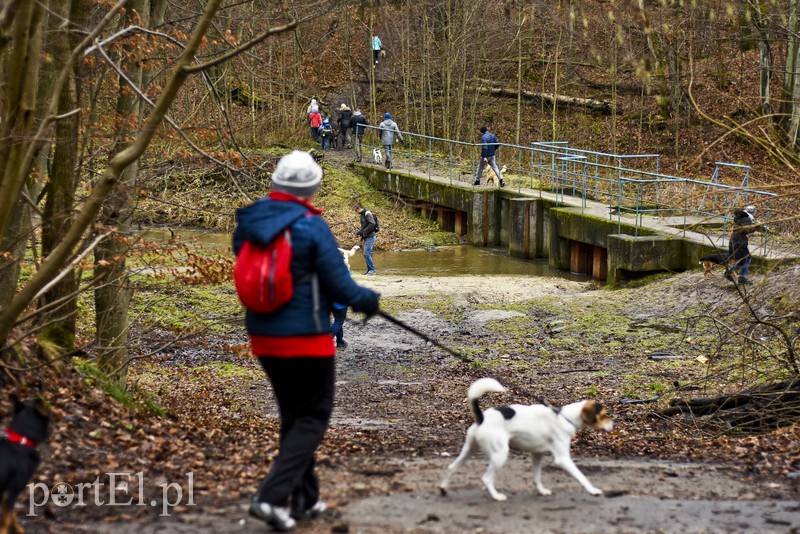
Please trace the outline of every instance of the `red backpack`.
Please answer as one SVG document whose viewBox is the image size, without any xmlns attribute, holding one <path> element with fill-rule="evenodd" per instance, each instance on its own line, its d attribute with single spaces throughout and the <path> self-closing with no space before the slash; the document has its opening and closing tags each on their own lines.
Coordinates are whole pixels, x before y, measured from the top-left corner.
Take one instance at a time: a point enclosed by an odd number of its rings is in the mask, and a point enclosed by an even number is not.
<svg viewBox="0 0 800 534">
<path fill-rule="evenodd" d="M 291 270 L 292 246 L 290 229 L 286 228 L 266 245 L 260 245 L 250 241 L 245 241 L 237 257 L 234 269 L 234 280 L 238 296 L 241 302 L 248 310 L 259 313 L 273 313 L 292 299 L 294 284 Z"/>
</svg>

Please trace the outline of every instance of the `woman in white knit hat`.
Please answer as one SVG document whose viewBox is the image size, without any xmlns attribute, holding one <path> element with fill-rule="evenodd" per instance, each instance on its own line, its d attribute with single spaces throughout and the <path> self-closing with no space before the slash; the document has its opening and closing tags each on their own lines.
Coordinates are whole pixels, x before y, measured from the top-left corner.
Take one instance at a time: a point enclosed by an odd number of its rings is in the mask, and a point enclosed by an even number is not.
<svg viewBox="0 0 800 534">
<path fill-rule="evenodd" d="M 319 483 L 314 471 L 315 453 L 327 429 L 334 402 L 335 365 L 334 358 L 336 350 L 330 332 L 330 312 L 335 301 L 371 316 L 379 310 L 379 295 L 371 290 L 357 285 L 349 275 L 329 226 L 320 216 L 322 212 L 310 203 L 321 182 L 323 171 L 307 152 L 293 151 L 280 160 L 272 176 L 272 190 L 269 196 L 237 211 L 237 225 L 233 238 L 234 252 L 238 255 L 245 241 L 265 246 L 288 228 L 291 234 L 291 271 L 295 288 L 291 300 L 271 314 L 246 310 L 246 326 L 252 349 L 270 379 L 281 417 L 280 449 L 267 476 L 261 483 L 248 512 L 281 532 L 295 529 L 297 519 L 318 516 L 326 507 L 319 497 Z"/>
</svg>

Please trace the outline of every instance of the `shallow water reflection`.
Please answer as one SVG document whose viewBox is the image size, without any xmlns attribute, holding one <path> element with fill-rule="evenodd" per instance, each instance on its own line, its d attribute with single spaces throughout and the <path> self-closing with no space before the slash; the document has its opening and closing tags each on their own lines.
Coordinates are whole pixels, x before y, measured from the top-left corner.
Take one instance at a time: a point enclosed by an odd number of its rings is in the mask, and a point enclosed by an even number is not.
<svg viewBox="0 0 800 534">
<path fill-rule="evenodd" d="M 562 278 L 577 281 L 587 281 L 589 277 L 548 268 L 547 260 L 527 260 L 511 257 L 505 249 L 476 247 L 463 245 L 396 251 L 376 251 L 374 255 L 374 263 L 379 274 L 393 275 L 447 276 L 473 274 L 478 275 L 524 275 Z M 189 241 L 196 241 L 206 247 L 224 252 L 231 250 L 231 235 L 197 229 L 178 228 L 173 230 L 176 237 Z M 145 238 L 156 242 L 169 240 L 173 236 L 169 230 L 152 228 L 142 232 Z M 366 271 L 366 265 L 360 250 L 349 260 L 353 273 L 362 273 Z"/>
</svg>

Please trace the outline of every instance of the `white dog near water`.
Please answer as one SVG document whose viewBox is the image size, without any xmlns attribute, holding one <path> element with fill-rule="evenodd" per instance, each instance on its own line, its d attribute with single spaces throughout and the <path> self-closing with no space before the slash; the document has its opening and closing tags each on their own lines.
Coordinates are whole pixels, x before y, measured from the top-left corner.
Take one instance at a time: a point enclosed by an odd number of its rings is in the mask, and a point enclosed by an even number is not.
<svg viewBox="0 0 800 534">
<path fill-rule="evenodd" d="M 442 495 L 446 495 L 449 481 L 454 472 L 477 450 L 483 451 L 489 458 L 489 467 L 481 478 L 494 500 L 505 501 L 507 497 L 496 490 L 494 484 L 495 476 L 506 461 L 511 448 L 531 453 L 533 460 L 533 473 L 535 487 L 541 495 L 550 495 L 551 491 L 541 484 L 542 461 L 545 453 L 549 452 L 553 455 L 555 464 L 571 475 L 592 495 L 602 495 L 602 490 L 593 486 L 573 462 L 570 453 L 570 444 L 578 429 L 586 427 L 607 431 L 613 430 L 613 422 L 608 416 L 605 408 L 595 400 L 584 400 L 559 408 L 543 405 L 522 405 L 516 404 L 482 411 L 478 402 L 483 395 L 490 392 L 504 392 L 505 388 L 493 378 L 481 378 L 474 382 L 468 390 L 468 400 L 475 422 L 468 430 L 465 443 L 459 456 L 448 468 L 446 475 L 438 487 Z"/>
<path fill-rule="evenodd" d="M 383 162 L 383 158 L 381 150 L 377 148 L 373 148 L 372 153 L 373 164 L 380 164 Z"/>
<path fill-rule="evenodd" d="M 350 269 L 349 258 L 353 256 L 360 248 L 359 244 L 354 246 L 350 250 L 338 248 L 339 252 L 342 254 L 343 260 L 349 271 Z"/>
</svg>

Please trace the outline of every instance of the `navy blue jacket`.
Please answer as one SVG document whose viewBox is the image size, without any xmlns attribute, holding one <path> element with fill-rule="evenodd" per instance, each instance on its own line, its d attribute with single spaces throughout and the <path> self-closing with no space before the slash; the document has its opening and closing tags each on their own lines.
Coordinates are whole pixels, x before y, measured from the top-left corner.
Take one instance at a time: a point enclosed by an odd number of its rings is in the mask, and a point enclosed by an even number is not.
<svg viewBox="0 0 800 534">
<path fill-rule="evenodd" d="M 291 270 L 295 284 L 292 300 L 274 313 L 264 314 L 246 311 L 246 328 L 249 335 L 276 336 L 292 336 L 328 333 L 330 328 L 330 312 L 334 301 L 351 306 L 356 311 L 373 314 L 378 310 L 379 294 L 356 284 L 351 277 L 327 223 L 300 201 L 262 199 L 236 211 L 237 226 L 233 235 L 234 254 L 238 254 L 246 239 L 259 244 L 266 244 L 287 227 L 291 226 L 292 252 Z"/>
<path fill-rule="evenodd" d="M 482 149 L 481 154 L 481 158 L 494 156 L 496 151 L 499 147 L 497 138 L 491 131 L 487 131 L 481 136 Z"/>
</svg>

